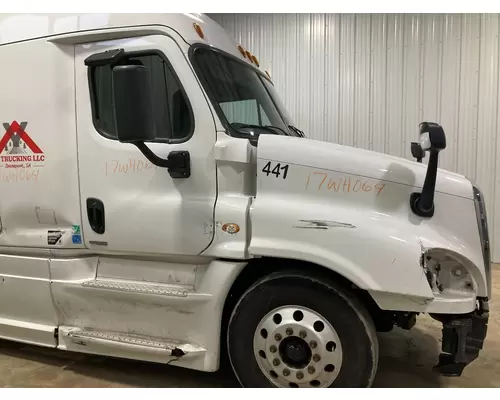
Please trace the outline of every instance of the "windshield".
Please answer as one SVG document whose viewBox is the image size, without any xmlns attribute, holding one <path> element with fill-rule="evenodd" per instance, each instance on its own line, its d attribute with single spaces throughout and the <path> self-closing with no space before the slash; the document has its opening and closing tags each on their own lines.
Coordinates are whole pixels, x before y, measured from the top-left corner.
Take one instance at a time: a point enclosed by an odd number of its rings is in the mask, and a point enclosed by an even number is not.
<svg viewBox="0 0 500 400">
<path fill-rule="evenodd" d="M 282 106 L 275 89 L 270 81 L 244 62 L 210 49 L 201 47 L 194 52 L 194 58 L 202 81 L 211 95 L 214 105 L 223 116 L 229 127 L 240 135 L 246 137 L 261 134 L 274 134 L 294 136 L 299 136 L 296 132 L 290 129 L 291 122 L 286 111 Z"/>
</svg>

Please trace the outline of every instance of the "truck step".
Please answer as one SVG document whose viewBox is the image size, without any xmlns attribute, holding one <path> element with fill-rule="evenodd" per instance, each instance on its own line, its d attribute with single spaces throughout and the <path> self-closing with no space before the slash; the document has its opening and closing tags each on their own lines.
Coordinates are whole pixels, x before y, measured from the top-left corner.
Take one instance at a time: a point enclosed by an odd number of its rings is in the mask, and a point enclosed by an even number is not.
<svg viewBox="0 0 500 400">
<path fill-rule="evenodd" d="M 125 358 L 136 358 L 153 361 L 158 361 L 157 358 L 162 361 L 168 361 L 169 357 L 201 356 L 206 353 L 206 349 L 193 344 L 176 340 L 155 338 L 118 332 L 109 332 L 66 327 L 61 327 L 59 333 L 63 338 L 64 345 L 67 349 L 85 352 L 115 356 L 125 356 Z M 136 355 L 127 357 L 127 354 Z"/>
<path fill-rule="evenodd" d="M 167 285 L 137 282 L 120 281 L 116 280 L 97 279 L 83 282 L 81 285 L 84 287 L 100 289 L 115 290 L 117 291 L 128 292 L 166 296 L 181 297 L 187 297 L 188 293 L 194 292 L 191 286 L 173 285 Z"/>
</svg>

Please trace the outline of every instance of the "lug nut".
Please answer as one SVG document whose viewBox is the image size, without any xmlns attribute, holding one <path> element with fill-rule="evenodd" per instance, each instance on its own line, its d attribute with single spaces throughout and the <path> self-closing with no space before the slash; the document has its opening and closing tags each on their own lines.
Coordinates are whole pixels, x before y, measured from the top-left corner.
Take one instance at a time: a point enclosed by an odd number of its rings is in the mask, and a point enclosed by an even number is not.
<svg viewBox="0 0 500 400">
<path fill-rule="evenodd" d="M 303 379 L 304 375 L 300 370 L 298 373 L 297 371 L 296 378 L 299 380 Z"/>
<path fill-rule="evenodd" d="M 283 375 L 285 376 L 289 376 L 290 375 L 290 371 L 288 369 L 284 369 L 283 371 Z"/>
<path fill-rule="evenodd" d="M 281 341 L 282 339 L 282 338 L 281 334 L 277 333 L 276 335 L 275 333 L 275 340 L 277 341 Z"/>
<path fill-rule="evenodd" d="M 310 347 L 312 348 L 316 348 L 317 346 L 317 342 L 313 340 L 310 342 Z"/>
<path fill-rule="evenodd" d="M 314 374 L 315 372 L 315 368 L 313 366 L 309 366 L 311 367 L 308 367 L 308 371 L 310 374 Z"/>
<path fill-rule="evenodd" d="M 299 337 L 304 339 L 307 335 L 306 331 L 303 330 L 299 332 Z"/>
<path fill-rule="evenodd" d="M 273 345 L 271 346 L 270 347 L 270 351 L 271 353 L 275 353 L 277 351 L 277 347 Z"/>
<path fill-rule="evenodd" d="M 280 364 L 280 360 L 277 358 L 276 357 L 273 361 L 273 365 L 275 366 L 279 366 Z"/>
<path fill-rule="evenodd" d="M 315 362 L 319 362 L 321 359 L 321 358 L 319 354 L 315 354 L 313 355 L 313 359 Z"/>
<path fill-rule="evenodd" d="M 293 329 L 291 328 L 287 328 L 286 330 L 286 334 L 290 336 L 291 335 L 293 335 Z"/>
</svg>

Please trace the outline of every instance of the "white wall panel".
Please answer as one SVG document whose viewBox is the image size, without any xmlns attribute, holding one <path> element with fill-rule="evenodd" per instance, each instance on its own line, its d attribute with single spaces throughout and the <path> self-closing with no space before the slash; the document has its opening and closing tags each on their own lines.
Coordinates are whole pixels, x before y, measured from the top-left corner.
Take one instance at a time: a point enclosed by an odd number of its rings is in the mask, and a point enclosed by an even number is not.
<svg viewBox="0 0 500 400">
<path fill-rule="evenodd" d="M 443 72 L 440 90 L 441 91 L 440 118 L 440 122 L 446 130 L 447 140 L 447 149 L 441 154 L 440 161 L 440 166 L 448 170 L 457 171 L 458 165 L 458 139 L 459 117 L 461 62 L 462 16 L 454 14 L 445 16 L 445 23 L 443 35 L 442 60 L 443 58 L 442 66 Z"/>
<path fill-rule="evenodd" d="M 474 157 L 476 168 L 475 180 L 481 188 L 485 196 L 490 199 L 495 199 L 495 187 L 497 128 L 498 111 L 499 55 L 499 44 L 498 40 L 499 24 L 499 19 L 497 15 L 483 15 L 481 18 L 481 32 L 480 37 L 487 37 L 492 40 L 481 40 L 479 51 L 480 56 L 479 63 L 479 90 L 478 103 L 477 146 L 476 151 L 477 157 Z M 487 209 L 488 215 L 493 216 L 494 208 L 494 201 L 487 202 Z M 498 197 L 496 203 L 500 203 L 500 199 Z"/>
<path fill-rule="evenodd" d="M 340 15 L 336 14 L 326 14 L 325 19 L 326 31 L 325 44 L 326 69 L 324 78 L 325 84 L 325 97 L 327 100 L 323 106 L 325 125 L 324 133 L 321 137 L 315 136 L 319 139 L 339 143 L 340 137 L 339 133 L 341 117 L 340 112 L 340 87 L 341 83 L 340 72 L 340 65 L 339 58 L 341 42 L 341 32 Z"/>
<path fill-rule="evenodd" d="M 356 15 L 355 40 L 355 63 L 354 67 L 355 71 L 354 106 L 354 120 L 353 145 L 357 147 L 369 148 L 369 137 L 370 127 L 371 105 L 370 89 L 371 75 L 371 16 L 368 14 Z"/>
<path fill-rule="evenodd" d="M 392 155 L 403 156 L 403 148 L 401 144 L 402 120 L 402 115 L 403 109 L 402 105 L 403 97 L 403 58 L 404 52 L 403 31 L 403 24 L 404 22 L 403 15 L 395 15 L 394 18 L 388 18 L 387 25 L 387 78 L 386 82 L 387 86 L 386 101 L 386 122 L 385 151 Z"/>
<path fill-rule="evenodd" d="M 492 239 L 493 259 L 500 262 L 500 162 L 495 161 L 500 157 L 499 94 L 500 79 L 499 42 L 500 19 L 498 14 L 418 14 L 209 14 L 241 44 L 257 55 L 263 68 L 268 70 L 285 104 L 296 123 L 309 137 L 377 151 L 411 159 L 410 142 L 418 139 L 418 124 L 426 119 L 442 123 L 447 135 L 447 149 L 441 154 L 440 167 L 464 174 L 480 185 L 486 197 Z"/>
<path fill-rule="evenodd" d="M 479 68 L 480 46 L 479 40 L 480 28 L 480 14 L 463 15 L 462 24 L 461 57 L 460 61 L 461 65 L 461 71 L 459 87 L 459 118 L 457 151 L 458 149 L 458 161 L 457 172 L 466 175 L 471 179 L 475 179 L 475 163 L 478 115 L 477 105 L 478 101 L 479 83 Z"/>
<path fill-rule="evenodd" d="M 324 120 L 325 120 L 324 106 L 325 94 L 324 75 L 325 77 L 325 47 L 324 43 L 325 35 L 325 14 L 312 14 L 310 20 L 310 33 L 309 44 L 310 48 L 309 71 L 308 76 L 309 88 L 304 88 L 308 91 L 303 92 L 309 104 L 309 116 L 310 124 L 308 129 L 317 132 L 318 137 L 326 137 Z M 322 77 L 319 79 L 314 79 L 314 77 Z"/>
<path fill-rule="evenodd" d="M 287 99 L 285 103 L 289 106 L 297 101 L 297 114 L 291 114 L 299 118 L 295 121 L 310 132 L 314 122 L 310 115 L 311 97 L 311 93 L 317 86 L 323 78 L 313 80 L 313 85 L 311 85 L 312 76 L 311 71 L 311 16 L 308 14 L 299 14 L 297 17 L 297 28 L 298 46 L 300 57 L 295 56 L 298 66 L 296 80 L 293 84 L 298 85 L 298 97 Z M 280 94 L 286 92 L 286 85 L 290 80 L 283 79 L 283 87 L 278 87 Z M 291 76 L 289 73 L 282 76 Z M 316 132 L 318 137 L 323 136 Z"/>
<path fill-rule="evenodd" d="M 402 101 L 403 107 L 401 140 L 404 151 L 404 155 L 407 159 L 411 157 L 410 146 L 411 141 L 415 141 L 418 130 L 418 125 L 421 121 L 421 88 L 422 76 L 421 74 L 422 56 L 421 48 L 422 22 L 417 16 L 409 15 L 404 15 L 403 37 L 403 80 L 402 84 L 404 96 Z"/>
<path fill-rule="evenodd" d="M 376 14 L 372 16 L 371 33 L 371 50 L 372 54 L 371 61 L 371 83 L 370 87 L 371 101 L 371 115 L 370 138 L 369 149 L 379 152 L 385 152 L 386 131 L 387 73 L 387 15 L 381 14 Z"/>
</svg>

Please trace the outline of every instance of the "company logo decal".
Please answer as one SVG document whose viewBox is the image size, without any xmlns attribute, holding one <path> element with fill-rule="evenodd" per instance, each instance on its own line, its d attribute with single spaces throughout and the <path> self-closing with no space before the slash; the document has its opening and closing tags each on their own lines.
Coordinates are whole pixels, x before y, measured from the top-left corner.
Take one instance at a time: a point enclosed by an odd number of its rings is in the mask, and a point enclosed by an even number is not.
<svg viewBox="0 0 500 400">
<path fill-rule="evenodd" d="M 14 121 L 11 123 L 2 123 L 6 132 L 0 140 L 0 166 L 7 168 L 34 168 L 43 167 L 45 160 L 45 156 L 42 150 L 33 140 L 26 131 L 27 122 L 20 122 Z"/>
</svg>

